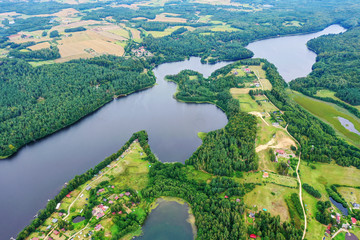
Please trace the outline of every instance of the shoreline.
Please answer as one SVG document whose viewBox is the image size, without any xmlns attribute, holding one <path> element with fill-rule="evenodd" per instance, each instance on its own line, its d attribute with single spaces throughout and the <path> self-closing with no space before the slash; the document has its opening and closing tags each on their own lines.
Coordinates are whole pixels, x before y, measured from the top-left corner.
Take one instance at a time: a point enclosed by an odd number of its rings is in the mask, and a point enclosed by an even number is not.
<svg viewBox="0 0 360 240">
<path fill-rule="evenodd" d="M 3 160 L 11 160 L 12 157 L 16 156 L 16 155 L 20 150 L 26 146 L 31 146 L 31 145 L 43 140 L 57 133 L 70 127 L 84 119 L 94 114 L 107 104 L 111 103 L 111 101 L 119 99 L 123 97 L 125 97 L 134 93 L 138 93 L 139 92 L 144 91 L 153 87 L 156 85 L 156 80 L 155 78 L 155 82 L 149 86 L 123 94 L 117 95 L 113 95 L 116 96 L 107 101 L 103 104 L 87 114 L 72 122 L 58 129 L 53 132 L 46 135 L 42 137 L 34 139 L 17 148 L 15 152 L 9 155 L 5 156 L 0 156 L 0 161 Z"/>
</svg>

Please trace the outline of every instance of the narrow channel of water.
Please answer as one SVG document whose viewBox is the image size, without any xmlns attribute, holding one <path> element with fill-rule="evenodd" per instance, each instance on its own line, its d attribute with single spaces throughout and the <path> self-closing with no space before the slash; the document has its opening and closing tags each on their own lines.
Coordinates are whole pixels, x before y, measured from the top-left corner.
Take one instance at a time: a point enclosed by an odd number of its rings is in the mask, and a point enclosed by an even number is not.
<svg viewBox="0 0 360 240">
<path fill-rule="evenodd" d="M 152 239 L 161 240 L 187 240 L 194 239 L 193 231 L 191 224 L 187 220 L 189 217 L 189 206 L 186 204 L 183 205 L 174 201 L 167 201 L 159 198 L 158 203 L 159 205 L 150 213 L 142 229 L 143 231 L 143 235 L 134 239 L 141 240 L 154 240 Z"/>
<path fill-rule="evenodd" d="M 61 188 L 64 184 L 75 176 L 84 172 L 118 150 L 131 136 L 134 132 L 145 129 L 149 135 L 149 143 L 154 153 L 164 162 L 183 162 L 201 145 L 201 141 L 196 134 L 201 131 L 206 132 L 224 127 L 227 122 L 226 114 L 212 104 L 190 104 L 177 102 L 173 97 L 177 87 L 175 83 L 165 82 L 164 77 L 169 74 L 175 74 L 185 69 L 195 70 L 207 77 L 214 71 L 228 64 L 224 62 L 213 65 L 200 64 L 200 58 L 190 58 L 192 59 L 180 62 L 162 64 L 154 70 L 157 81 L 157 85 L 150 89 L 145 90 L 111 102 L 94 113 L 68 128 L 58 132 L 42 140 L 23 148 L 12 158 L 0 161 L 0 211 L 3 216 L 0 220 L 0 239 L 8 239 L 18 233 L 33 217 Z"/>
<path fill-rule="evenodd" d="M 299 77 L 306 77 L 312 70 L 312 66 L 316 60 L 316 54 L 308 49 L 306 45 L 307 42 L 312 39 L 323 35 L 332 34 L 338 34 L 346 31 L 347 30 L 339 25 L 332 25 L 322 30 L 322 31 L 310 34 L 292 36 L 275 38 L 258 41 L 249 44 L 247 48 L 253 52 L 254 52 L 254 58 L 265 58 L 276 66 L 280 74 L 287 83 Z"/>
</svg>

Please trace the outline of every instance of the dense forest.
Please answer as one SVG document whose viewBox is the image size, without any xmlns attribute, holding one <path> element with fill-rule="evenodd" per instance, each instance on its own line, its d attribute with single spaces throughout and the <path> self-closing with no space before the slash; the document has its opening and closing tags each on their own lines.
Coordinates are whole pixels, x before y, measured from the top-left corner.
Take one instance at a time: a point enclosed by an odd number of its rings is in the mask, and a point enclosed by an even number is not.
<svg viewBox="0 0 360 240">
<path fill-rule="evenodd" d="M 293 89 L 304 93 L 304 94 L 312 96 L 316 94 L 318 90 L 325 89 L 331 90 L 335 92 L 335 96 L 344 101 L 352 105 L 360 105 L 360 62 L 359 58 L 360 44 L 359 36 L 360 34 L 360 28 L 356 27 L 347 31 L 343 34 L 322 36 L 308 42 L 308 47 L 318 55 L 316 64 L 313 65 L 313 71 L 308 77 L 296 79 L 289 84 Z M 326 98 L 325 100 L 334 102 L 346 107 L 352 112 L 360 117 L 360 113 L 354 108 L 350 108 L 343 104 L 330 98 Z"/>
<path fill-rule="evenodd" d="M 12 154 L 25 144 L 50 134 L 78 120 L 102 106 L 118 95 L 127 94 L 151 86 L 155 83 L 155 78 L 149 73 L 143 73 L 148 66 L 146 62 L 139 60 L 126 59 L 109 56 L 104 56 L 87 60 L 76 60 L 62 64 L 43 65 L 35 68 L 22 60 L 12 59 L 3 59 L 0 63 L 0 140 L 0 156 L 7 156 Z"/>
</svg>

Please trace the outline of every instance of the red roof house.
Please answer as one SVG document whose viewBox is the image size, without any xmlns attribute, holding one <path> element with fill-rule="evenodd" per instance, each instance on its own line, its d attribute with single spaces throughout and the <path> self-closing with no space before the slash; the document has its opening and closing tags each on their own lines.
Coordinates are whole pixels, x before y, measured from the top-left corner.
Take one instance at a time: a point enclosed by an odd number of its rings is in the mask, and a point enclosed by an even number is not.
<svg viewBox="0 0 360 240">
<path fill-rule="evenodd" d="M 356 224 L 357 220 L 356 219 L 352 217 L 351 219 L 352 223 L 352 224 Z"/>
<path fill-rule="evenodd" d="M 58 235 L 60 233 L 56 230 L 55 229 L 53 233 L 56 235 Z"/>
<path fill-rule="evenodd" d="M 72 196 L 69 194 L 67 194 L 66 197 L 69 198 Z"/>
<path fill-rule="evenodd" d="M 285 152 L 285 151 L 281 149 L 277 149 L 276 152 L 280 154 L 284 154 Z"/>
<path fill-rule="evenodd" d="M 227 194 L 226 196 L 225 194 L 225 198 L 228 198 Z"/>
<path fill-rule="evenodd" d="M 257 235 L 253 234 L 250 234 L 250 238 L 255 239 L 257 238 Z"/>
</svg>

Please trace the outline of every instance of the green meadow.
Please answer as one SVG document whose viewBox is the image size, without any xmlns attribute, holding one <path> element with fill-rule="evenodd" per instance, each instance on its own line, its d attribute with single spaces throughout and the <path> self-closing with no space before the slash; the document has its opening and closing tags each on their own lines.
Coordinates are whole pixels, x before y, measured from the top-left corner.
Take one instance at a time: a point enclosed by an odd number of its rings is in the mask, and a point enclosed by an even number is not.
<svg viewBox="0 0 360 240">
<path fill-rule="evenodd" d="M 297 92 L 292 91 L 289 95 L 299 104 L 305 109 L 314 115 L 332 126 L 335 130 L 338 135 L 343 138 L 350 143 L 356 146 L 360 147 L 360 137 L 359 135 L 348 130 L 342 125 L 338 119 L 338 117 L 342 117 L 352 122 L 357 130 L 360 131 L 360 119 L 355 116 L 349 112 L 345 109 L 338 106 L 334 104 L 319 100 L 309 97 Z"/>
</svg>

